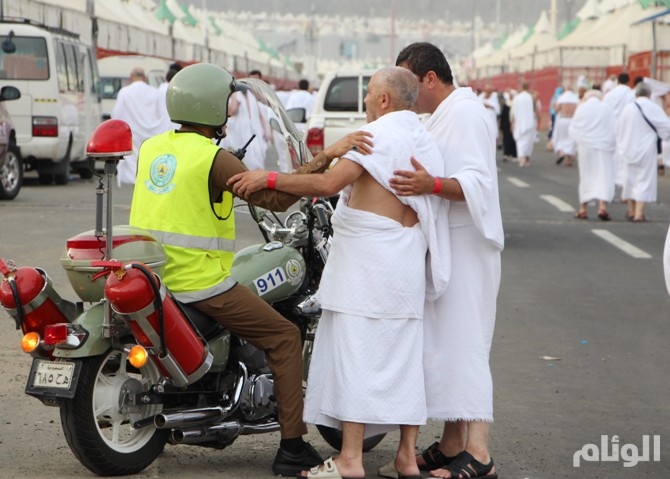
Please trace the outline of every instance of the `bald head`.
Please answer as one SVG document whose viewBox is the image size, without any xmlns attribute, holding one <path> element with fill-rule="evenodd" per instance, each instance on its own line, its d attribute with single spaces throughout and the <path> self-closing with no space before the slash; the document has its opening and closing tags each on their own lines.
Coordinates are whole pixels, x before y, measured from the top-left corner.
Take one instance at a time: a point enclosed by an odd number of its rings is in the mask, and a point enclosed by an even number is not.
<svg viewBox="0 0 670 479">
<path fill-rule="evenodd" d="M 141 67 L 134 67 L 131 72 L 130 74 L 130 78 L 131 82 L 134 81 L 146 81 L 146 75 L 144 69 Z"/>
<path fill-rule="evenodd" d="M 418 82 L 414 74 L 407 69 L 395 66 L 380 68 L 373 76 L 376 80 L 381 90 L 389 94 L 392 111 L 398 110 L 411 109 L 416 101 L 418 94 Z"/>
</svg>

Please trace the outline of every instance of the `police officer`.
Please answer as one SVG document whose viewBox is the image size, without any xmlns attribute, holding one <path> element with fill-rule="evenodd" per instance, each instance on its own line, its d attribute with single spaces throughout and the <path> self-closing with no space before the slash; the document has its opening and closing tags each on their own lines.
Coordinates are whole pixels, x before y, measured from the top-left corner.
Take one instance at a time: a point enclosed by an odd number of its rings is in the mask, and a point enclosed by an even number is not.
<svg viewBox="0 0 670 479">
<path fill-rule="evenodd" d="M 169 85 L 166 96 L 169 119 L 182 126 L 177 130 L 171 130 L 146 140 L 140 148 L 137 174 L 130 214 L 130 224 L 151 231 L 163 243 L 168 259 L 163 278 L 164 283 L 179 301 L 187 303 L 216 320 L 233 334 L 264 351 L 273 376 L 278 404 L 281 439 L 272 467 L 274 474 L 292 476 L 324 461 L 314 448 L 301 437 L 308 432 L 303 420 L 302 349 L 299 329 L 245 286 L 238 284 L 230 274 L 234 253 L 235 227 L 232 189 L 225 184 L 230 177 L 247 169 L 239 159 L 213 143 L 212 139 L 225 137 L 225 125 L 228 118 L 228 99 L 237 86 L 230 73 L 217 65 L 201 63 L 189 66 L 176 73 Z M 322 173 L 334 158 L 342 155 L 352 147 L 351 134 L 325 150 L 297 171 L 301 173 Z M 269 190 L 252 194 L 248 202 L 275 211 L 284 211 L 300 197 Z"/>
</svg>

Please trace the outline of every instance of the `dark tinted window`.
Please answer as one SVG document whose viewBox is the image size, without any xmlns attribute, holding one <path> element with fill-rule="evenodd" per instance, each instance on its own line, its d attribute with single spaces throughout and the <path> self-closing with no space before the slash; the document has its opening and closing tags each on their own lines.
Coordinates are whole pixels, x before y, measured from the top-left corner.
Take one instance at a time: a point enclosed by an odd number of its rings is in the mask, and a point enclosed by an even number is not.
<svg viewBox="0 0 670 479">
<path fill-rule="evenodd" d="M 359 86 L 359 81 L 358 77 L 342 77 L 333 79 L 326 94 L 324 105 L 324 110 L 331 111 L 358 112 Z M 361 103 L 367 93 L 367 85 L 369 81 L 369 77 L 363 77 L 360 95 Z M 364 104 L 362 104 L 363 110 L 365 110 Z"/>
</svg>

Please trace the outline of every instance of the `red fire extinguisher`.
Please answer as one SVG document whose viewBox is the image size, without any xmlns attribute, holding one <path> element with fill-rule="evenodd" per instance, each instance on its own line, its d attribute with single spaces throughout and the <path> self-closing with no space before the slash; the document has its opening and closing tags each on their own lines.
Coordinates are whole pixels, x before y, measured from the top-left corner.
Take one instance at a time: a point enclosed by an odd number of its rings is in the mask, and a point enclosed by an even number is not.
<svg viewBox="0 0 670 479">
<path fill-rule="evenodd" d="M 105 282 L 105 295 L 115 312 L 122 315 L 129 321 L 132 332 L 138 343 L 147 349 L 163 373 L 178 386 L 185 386 L 201 378 L 210 368 L 213 358 L 205 341 L 199 336 L 160 280 L 147 265 L 137 263 L 129 263 L 111 273 Z"/>
<path fill-rule="evenodd" d="M 15 320 L 17 329 L 22 329 L 23 333 L 36 332 L 42 337 L 44 336 L 44 329 L 47 325 L 71 322 L 77 313 L 75 305 L 62 299 L 53 288 L 52 283 L 45 271 L 39 268 L 25 267 L 17 268 L 11 261 L 7 263 L 0 258 L 0 271 L 2 278 L 0 285 L 0 304 Z"/>
</svg>

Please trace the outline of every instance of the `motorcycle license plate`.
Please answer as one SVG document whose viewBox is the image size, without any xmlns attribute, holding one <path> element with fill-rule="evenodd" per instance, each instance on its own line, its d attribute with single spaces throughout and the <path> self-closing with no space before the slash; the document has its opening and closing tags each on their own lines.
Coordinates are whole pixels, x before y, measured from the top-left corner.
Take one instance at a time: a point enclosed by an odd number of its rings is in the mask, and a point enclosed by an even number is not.
<svg viewBox="0 0 670 479">
<path fill-rule="evenodd" d="M 61 361 L 52 361 L 38 358 L 34 358 L 26 388 L 26 393 L 35 396 L 46 396 L 72 398 L 75 391 L 81 363 L 77 362 Z"/>
</svg>

